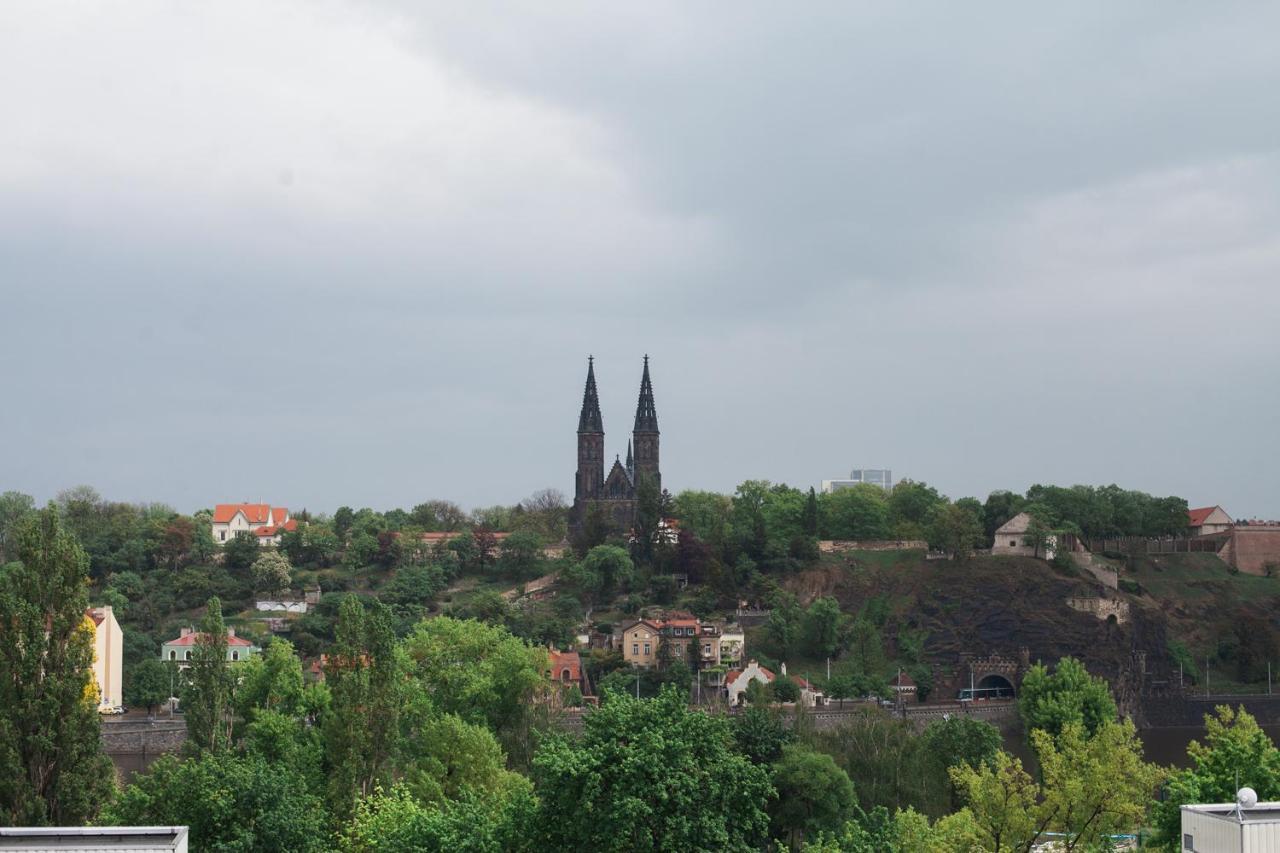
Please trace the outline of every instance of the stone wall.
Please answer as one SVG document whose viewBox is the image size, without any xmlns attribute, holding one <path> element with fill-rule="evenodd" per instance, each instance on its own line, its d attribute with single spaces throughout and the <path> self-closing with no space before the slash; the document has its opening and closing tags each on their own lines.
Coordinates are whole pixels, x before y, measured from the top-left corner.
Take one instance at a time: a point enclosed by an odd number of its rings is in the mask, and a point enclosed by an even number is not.
<svg viewBox="0 0 1280 853">
<path fill-rule="evenodd" d="M 927 542 L 920 540 L 872 540 L 860 541 L 838 540 L 821 540 L 818 545 L 821 553 L 840 553 L 852 551 L 891 551 L 928 550 Z"/>
<path fill-rule="evenodd" d="M 1235 527 L 1219 555 L 1225 562 L 1243 572 L 1255 575 L 1265 575 L 1269 563 L 1280 565 L 1280 526 L 1241 526 Z"/>
<path fill-rule="evenodd" d="M 187 738 L 186 721 L 181 718 L 171 720 L 167 719 L 154 721 L 138 720 L 102 721 L 101 734 L 104 750 L 111 759 L 122 782 L 127 783 L 134 774 L 143 771 L 157 758 L 163 755 L 177 753 Z"/>
<path fill-rule="evenodd" d="M 1100 620 L 1104 621 L 1113 616 L 1118 624 L 1123 624 L 1129 620 L 1129 602 L 1117 599 L 1075 597 L 1067 599 L 1066 604 L 1073 609 L 1091 615 Z"/>
</svg>

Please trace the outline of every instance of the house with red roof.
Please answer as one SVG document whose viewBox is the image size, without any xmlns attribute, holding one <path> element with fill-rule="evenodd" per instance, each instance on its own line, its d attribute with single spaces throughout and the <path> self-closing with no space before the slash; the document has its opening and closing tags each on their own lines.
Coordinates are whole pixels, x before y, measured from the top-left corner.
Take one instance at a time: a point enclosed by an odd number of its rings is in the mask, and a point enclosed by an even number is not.
<svg viewBox="0 0 1280 853">
<path fill-rule="evenodd" d="M 731 669 L 726 673 L 724 687 L 730 706 L 742 704 L 745 692 L 753 681 L 766 685 L 772 684 L 779 678 L 790 680 L 799 688 L 800 704 L 810 707 L 826 702 L 824 695 L 820 689 L 802 676 L 787 674 L 785 662 L 780 665 L 780 673 L 776 675 L 770 670 L 759 665 L 757 661 L 751 659 L 743 669 Z"/>
<path fill-rule="evenodd" d="M 1212 506 L 1192 509 L 1188 509 L 1188 533 L 1192 536 L 1201 536 L 1219 533 L 1230 530 L 1234 524 L 1232 518 L 1219 506 Z"/>
<path fill-rule="evenodd" d="M 215 506 L 211 527 L 212 536 L 215 542 L 223 544 L 242 532 L 253 534 L 261 545 L 278 545 L 282 532 L 295 530 L 298 522 L 290 517 L 288 507 L 273 507 L 268 504 L 239 503 L 235 504 L 219 504 Z"/>
<path fill-rule="evenodd" d="M 547 677 L 566 686 L 571 685 L 576 685 L 585 692 L 583 688 L 580 652 L 574 651 L 560 651 L 553 647 L 548 652 L 548 662 L 546 673 Z"/>
<path fill-rule="evenodd" d="M 207 635 L 190 627 L 183 627 L 180 632 L 180 636 L 162 644 L 161 660 L 174 662 L 181 668 L 186 668 L 194 655 L 195 645 Z M 248 640 L 236 636 L 235 629 L 228 627 L 227 632 L 227 642 L 226 653 L 228 662 L 237 662 L 259 653 L 261 649 Z"/>
</svg>

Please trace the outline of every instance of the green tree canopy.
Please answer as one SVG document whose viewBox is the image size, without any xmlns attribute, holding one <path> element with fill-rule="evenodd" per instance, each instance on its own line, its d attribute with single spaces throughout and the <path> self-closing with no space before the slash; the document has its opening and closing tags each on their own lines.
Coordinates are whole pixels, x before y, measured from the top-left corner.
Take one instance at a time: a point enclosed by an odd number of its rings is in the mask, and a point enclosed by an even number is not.
<svg viewBox="0 0 1280 853">
<path fill-rule="evenodd" d="M 93 817 L 112 790 L 112 768 L 101 747 L 96 689 L 92 682 L 92 631 L 86 623 L 88 557 L 63 525 L 58 512 L 52 504 L 42 511 L 23 515 L 6 535 L 19 562 L 0 566 L 0 625 L 5 626 L 0 648 L 0 825 L 76 825 Z"/>
<path fill-rule="evenodd" d="M 318 852 L 330 849 L 327 831 L 327 815 L 322 801 L 307 790 L 305 779 L 284 765 L 270 763 L 259 757 L 241 757 L 229 752 L 209 753 L 183 761 L 167 756 L 156 761 L 146 774 L 138 775 L 101 817 L 106 825 L 186 825 L 200 850 L 224 853 L 253 853 L 266 850 Z"/>
<path fill-rule="evenodd" d="M 1055 736 L 1070 722 L 1081 722 L 1087 734 L 1092 735 L 1106 722 L 1116 720 L 1117 710 L 1105 680 L 1090 675 L 1082 663 L 1071 657 L 1061 659 L 1052 672 L 1038 662 L 1027 672 L 1022 681 L 1019 697 L 1019 710 L 1028 733 L 1038 729 Z"/>
<path fill-rule="evenodd" d="M 837 831 L 851 815 L 856 805 L 854 787 L 847 774 L 827 755 L 797 744 L 790 744 L 783 748 L 781 757 L 773 766 L 773 783 L 777 794 L 770 804 L 771 832 L 775 838 L 786 837 L 794 848 L 808 835 L 824 831 Z"/>
<path fill-rule="evenodd" d="M 1206 736 L 1203 741 L 1194 741 L 1187 747 L 1192 766 L 1173 775 L 1165 789 L 1164 799 L 1156 804 L 1154 823 L 1158 830 L 1157 843 L 1167 849 L 1176 849 L 1180 838 L 1180 806 L 1189 803 L 1212 803 L 1233 802 L 1240 787 L 1252 787 L 1263 801 L 1280 800 L 1280 752 L 1267 734 L 1243 707 L 1234 710 L 1228 706 L 1218 706 L 1214 713 L 1205 715 Z"/>
<path fill-rule="evenodd" d="M 252 564 L 252 573 L 255 590 L 265 593 L 272 594 L 285 590 L 290 586 L 292 568 L 286 556 L 275 549 L 259 549 L 264 551 Z"/>
<path fill-rule="evenodd" d="M 767 770 L 732 750 L 729 725 L 723 718 L 688 709 L 686 697 L 670 688 L 651 700 L 634 700 L 619 694 L 585 718 L 585 729 L 580 739 L 552 735 L 540 746 L 533 763 L 535 789 L 542 802 L 537 823 L 538 842 L 544 849 L 618 851 L 699 850 L 738 851 L 756 849 L 764 839 L 768 824 L 765 808 L 772 791 Z"/>
<path fill-rule="evenodd" d="M 167 702 L 174 685 L 172 668 L 154 657 L 147 657 L 133 667 L 125 691 L 126 702 L 130 705 L 144 707 L 153 713 L 156 707 Z"/>
</svg>

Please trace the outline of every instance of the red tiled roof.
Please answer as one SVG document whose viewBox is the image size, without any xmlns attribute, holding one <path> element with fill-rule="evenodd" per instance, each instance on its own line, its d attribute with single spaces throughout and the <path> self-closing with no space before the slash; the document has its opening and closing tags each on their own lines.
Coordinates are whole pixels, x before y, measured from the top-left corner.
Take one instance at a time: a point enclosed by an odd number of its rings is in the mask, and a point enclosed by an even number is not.
<svg viewBox="0 0 1280 853">
<path fill-rule="evenodd" d="M 274 525 L 280 525 L 284 523 L 288 517 L 288 509 L 284 507 L 275 507 L 271 509 L 271 520 Z"/>
<path fill-rule="evenodd" d="M 577 651 L 568 651 L 562 652 L 550 649 L 549 654 L 550 665 L 553 670 L 567 666 L 572 667 L 580 667 L 581 663 L 580 656 Z"/>
<path fill-rule="evenodd" d="M 165 645 L 186 646 L 190 646 L 195 644 L 204 636 L 203 632 L 193 632 L 166 642 Z M 227 636 L 227 645 L 242 647 L 252 646 L 251 642 L 240 637 L 234 636 Z"/>
<path fill-rule="evenodd" d="M 93 621 L 95 627 L 101 625 L 105 618 L 105 613 L 99 608 L 90 608 L 85 610 L 85 615 Z"/>
<path fill-rule="evenodd" d="M 271 514 L 271 508 L 269 504 L 219 504 L 215 506 L 213 523 L 228 523 L 239 512 L 243 512 L 250 524 L 262 524 L 269 523 Z"/>
<path fill-rule="evenodd" d="M 297 527 L 297 522 L 291 519 L 282 525 L 266 525 L 255 529 L 253 533 L 260 537 L 271 537 L 277 535 L 282 532 L 295 530 Z"/>
<path fill-rule="evenodd" d="M 1204 524 L 1207 519 L 1214 511 L 1221 507 L 1215 506 L 1206 507 L 1191 509 L 1188 510 L 1188 518 L 1189 526 L 1194 527 L 1198 527 Z"/>
</svg>

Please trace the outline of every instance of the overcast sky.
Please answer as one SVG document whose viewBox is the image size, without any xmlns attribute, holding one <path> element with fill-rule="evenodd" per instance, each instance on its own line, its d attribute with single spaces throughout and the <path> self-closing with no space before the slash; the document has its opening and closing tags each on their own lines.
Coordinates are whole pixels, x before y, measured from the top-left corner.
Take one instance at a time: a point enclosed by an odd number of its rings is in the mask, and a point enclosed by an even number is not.
<svg viewBox="0 0 1280 853">
<path fill-rule="evenodd" d="M 342 504 L 388 509 L 440 496 L 469 506 L 514 502 L 545 486 L 572 493 L 577 419 L 588 353 L 595 355 L 609 453 L 625 452 L 645 352 L 651 356 L 667 487 L 727 490 L 748 477 L 812 486 L 856 467 L 887 467 L 958 497 L 1043 482 L 1121 485 L 1223 506 L 1234 515 L 1280 517 L 1280 6 L 1252 3 L 718 3 L 568 4 L 547 0 L 499 10 L 473 3 L 116 2 L 7 1 L 0 11 L 0 486 L 45 498 L 82 482 L 117 500 L 164 501 L 183 511 L 243 498 L 327 512 Z"/>
</svg>

